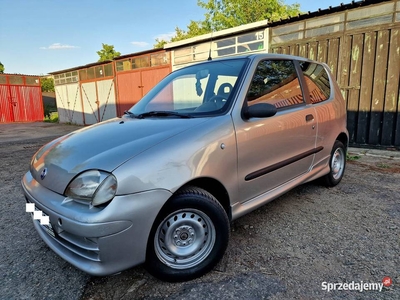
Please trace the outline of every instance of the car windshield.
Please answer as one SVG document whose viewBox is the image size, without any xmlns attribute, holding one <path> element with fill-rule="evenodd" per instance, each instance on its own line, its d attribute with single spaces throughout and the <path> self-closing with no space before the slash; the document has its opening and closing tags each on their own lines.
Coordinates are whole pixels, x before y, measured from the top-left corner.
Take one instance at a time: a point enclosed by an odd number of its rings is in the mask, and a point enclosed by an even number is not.
<svg viewBox="0 0 400 300">
<path fill-rule="evenodd" d="M 176 71 L 170 74 L 157 85 L 134 106 L 126 113 L 131 116 L 135 116 L 140 118 L 147 117 L 164 117 L 168 116 L 177 117 L 193 117 L 207 115 L 213 115 L 225 113 L 230 106 L 238 79 L 247 61 L 248 60 L 244 58 L 211 61 L 187 67 Z"/>
</svg>

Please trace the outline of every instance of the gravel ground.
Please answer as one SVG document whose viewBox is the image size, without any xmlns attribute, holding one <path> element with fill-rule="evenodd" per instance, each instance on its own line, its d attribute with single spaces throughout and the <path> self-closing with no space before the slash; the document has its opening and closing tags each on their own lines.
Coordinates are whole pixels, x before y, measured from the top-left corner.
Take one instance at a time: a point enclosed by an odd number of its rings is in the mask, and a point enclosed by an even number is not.
<svg viewBox="0 0 400 300">
<path fill-rule="evenodd" d="M 0 227 L 1 231 L 0 248 L 0 299 L 203 299 L 400 299 L 400 153 L 392 152 L 397 157 L 389 158 L 387 154 L 377 151 L 370 155 L 367 150 L 358 150 L 351 154 L 344 179 L 337 187 L 328 189 L 315 183 L 305 184 L 233 223 L 230 242 L 227 252 L 220 264 L 210 273 L 198 279 L 183 283 L 164 283 L 152 277 L 140 266 L 109 277 L 92 277 L 76 269 L 61 259 L 42 242 L 33 227 L 31 218 L 25 211 L 25 202 L 20 185 L 21 178 L 27 170 L 31 158 L 41 145 L 78 127 L 66 125 L 36 123 L 32 124 L 0 124 L 0 204 Z M 389 276 L 394 283 L 389 287 L 383 287 L 382 291 L 365 291 L 323 290 L 323 283 L 381 283 L 384 276 Z"/>
</svg>

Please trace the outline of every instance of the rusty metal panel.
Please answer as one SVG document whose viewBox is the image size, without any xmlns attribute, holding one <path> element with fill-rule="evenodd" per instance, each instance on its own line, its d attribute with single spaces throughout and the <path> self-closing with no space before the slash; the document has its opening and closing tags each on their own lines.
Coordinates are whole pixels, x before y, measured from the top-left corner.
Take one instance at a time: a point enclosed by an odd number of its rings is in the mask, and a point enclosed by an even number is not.
<svg viewBox="0 0 400 300">
<path fill-rule="evenodd" d="M 11 85 L 13 86 L 10 86 L 10 97 L 12 105 L 14 120 L 16 122 L 21 122 L 25 121 L 26 117 L 25 113 L 25 109 L 23 101 L 23 96 L 21 88 L 20 87 L 22 86 L 17 86 Z"/>
<path fill-rule="evenodd" d="M 114 83 L 114 79 L 109 79 L 107 80 L 97 81 L 97 95 L 99 103 L 99 109 L 100 121 L 102 121 L 117 117 L 116 101 Z"/>
<path fill-rule="evenodd" d="M 143 91 L 143 95 L 147 94 L 154 86 L 166 76 L 170 73 L 170 68 L 168 67 L 166 68 L 162 68 L 143 70 L 142 73 Z"/>
<path fill-rule="evenodd" d="M 391 29 L 389 51 L 389 62 L 387 77 L 387 85 L 385 95 L 385 102 L 383 118 L 382 139 L 382 145 L 391 145 L 400 146 L 400 96 L 399 92 L 400 78 L 400 73 L 399 69 L 400 63 L 400 29 Z M 400 2 L 398 2 L 398 7 L 400 10 Z"/>
<path fill-rule="evenodd" d="M 25 107 L 25 121 L 43 121 L 44 117 L 44 112 L 42 94 L 40 86 L 23 86 L 19 88 L 22 88 L 23 97 L 24 98 L 20 100 L 24 103 L 20 103 Z"/>
<path fill-rule="evenodd" d="M 7 85 L 0 85 L 0 121 L 1 123 L 12 122 L 14 121 L 14 118 L 12 106 L 10 99 L 10 95 L 9 86 Z"/>
<path fill-rule="evenodd" d="M 128 110 L 142 98 L 142 88 L 141 74 L 139 71 L 135 72 L 117 73 L 117 86 L 118 102 L 117 111 L 119 115 L 122 115 L 125 110 Z"/>
</svg>

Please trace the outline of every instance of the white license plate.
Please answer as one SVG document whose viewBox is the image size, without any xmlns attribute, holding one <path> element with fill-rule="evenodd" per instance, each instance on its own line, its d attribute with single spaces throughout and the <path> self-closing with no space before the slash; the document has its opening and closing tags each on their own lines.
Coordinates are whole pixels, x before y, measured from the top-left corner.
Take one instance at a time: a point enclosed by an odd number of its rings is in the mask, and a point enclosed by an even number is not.
<svg viewBox="0 0 400 300">
<path fill-rule="evenodd" d="M 50 222 L 47 224 L 40 224 L 40 220 L 35 220 L 35 219 L 33 220 L 39 222 L 40 226 L 50 235 L 53 237 L 55 237 L 54 229 L 53 228 Z M 41 212 L 43 216 L 48 216 L 47 214 L 42 211 Z M 31 214 L 32 218 L 34 218 L 34 214 L 32 212 Z M 40 211 L 40 210 L 35 207 L 35 211 Z"/>
</svg>

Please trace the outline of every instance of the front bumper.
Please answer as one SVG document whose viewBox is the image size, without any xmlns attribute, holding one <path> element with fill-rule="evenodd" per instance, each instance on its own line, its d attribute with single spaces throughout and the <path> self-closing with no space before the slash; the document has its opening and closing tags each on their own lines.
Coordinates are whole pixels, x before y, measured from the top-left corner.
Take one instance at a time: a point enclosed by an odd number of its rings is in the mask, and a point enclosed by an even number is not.
<svg viewBox="0 0 400 300">
<path fill-rule="evenodd" d="M 117 196 L 104 208 L 90 208 L 86 205 L 70 201 L 64 196 L 51 191 L 39 184 L 28 171 L 22 179 L 22 185 L 27 202 L 34 203 L 36 209 L 49 216 L 50 226 L 42 226 L 38 220 L 33 220 L 34 225 L 40 236 L 51 249 L 64 259 L 76 267 L 92 275 L 102 276 L 115 273 L 145 262 L 148 237 L 155 218 L 163 205 L 171 196 L 171 192 L 164 190 L 154 190 L 122 196 Z"/>
</svg>

